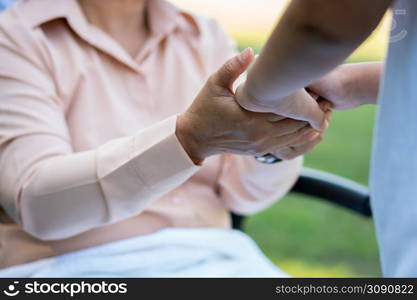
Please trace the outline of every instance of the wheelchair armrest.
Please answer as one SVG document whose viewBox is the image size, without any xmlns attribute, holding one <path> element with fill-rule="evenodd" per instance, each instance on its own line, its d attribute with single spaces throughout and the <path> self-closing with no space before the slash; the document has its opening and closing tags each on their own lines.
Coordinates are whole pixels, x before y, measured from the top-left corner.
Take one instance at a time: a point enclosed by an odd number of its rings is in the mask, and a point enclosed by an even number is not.
<svg viewBox="0 0 417 300">
<path fill-rule="evenodd" d="M 298 180 L 292 189 L 292 192 L 298 193 L 319 198 L 349 209 L 367 217 L 372 216 L 369 192 L 368 188 L 351 180 L 325 172 L 307 168 L 304 168 Z"/>
<path fill-rule="evenodd" d="M 371 217 L 372 213 L 370 205 L 370 198 L 368 188 L 351 180 L 335 175 L 326 172 L 308 168 L 304 168 L 302 171 L 300 176 L 290 192 L 299 193 L 308 196 L 310 196 L 330 202 L 360 214 L 366 217 Z M 232 224 L 234 229 L 242 229 L 245 218 L 246 217 L 232 213 Z"/>
</svg>

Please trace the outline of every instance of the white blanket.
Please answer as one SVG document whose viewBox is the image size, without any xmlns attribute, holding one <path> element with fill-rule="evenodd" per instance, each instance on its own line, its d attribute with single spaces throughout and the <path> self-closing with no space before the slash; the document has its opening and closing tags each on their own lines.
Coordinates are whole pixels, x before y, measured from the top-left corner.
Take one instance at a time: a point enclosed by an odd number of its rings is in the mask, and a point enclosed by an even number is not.
<svg viewBox="0 0 417 300">
<path fill-rule="evenodd" d="M 250 237 L 243 233 L 236 230 L 199 228 L 195 229 L 181 229 L 172 228 L 162 230 L 152 234 L 135 237 L 32 262 L 0 270 L 0 277 L 287 277 L 289 276 L 277 268 L 266 258 Z"/>
</svg>

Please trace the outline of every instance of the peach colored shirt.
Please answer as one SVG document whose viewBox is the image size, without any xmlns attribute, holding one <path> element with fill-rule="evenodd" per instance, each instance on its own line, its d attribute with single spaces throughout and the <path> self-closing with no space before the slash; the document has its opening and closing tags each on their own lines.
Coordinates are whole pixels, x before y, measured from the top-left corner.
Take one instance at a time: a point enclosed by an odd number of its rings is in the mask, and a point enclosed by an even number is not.
<svg viewBox="0 0 417 300">
<path fill-rule="evenodd" d="M 176 116 L 187 108 L 209 75 L 236 51 L 233 44 L 215 22 L 181 11 L 162 0 L 149 1 L 148 10 L 151 35 L 136 57 L 131 57 L 113 39 L 97 28 L 88 24 L 76 0 L 21 0 L 0 15 L 0 202 L 3 208 L 0 227 L 0 267 L 5 267 L 138 235 L 151 233 L 165 227 L 230 227 L 229 210 L 243 214 L 250 214 L 263 209 L 285 194 L 295 181 L 301 166 L 301 159 L 270 165 L 259 164 L 253 158 L 230 155 L 216 156 L 207 159 L 201 167 L 194 165 L 175 136 Z"/>
</svg>

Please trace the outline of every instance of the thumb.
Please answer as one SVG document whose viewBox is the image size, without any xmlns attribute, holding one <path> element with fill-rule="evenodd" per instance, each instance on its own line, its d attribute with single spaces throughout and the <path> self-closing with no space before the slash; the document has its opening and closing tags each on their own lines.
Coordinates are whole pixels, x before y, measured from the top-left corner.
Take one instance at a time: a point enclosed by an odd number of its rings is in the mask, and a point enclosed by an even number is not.
<svg viewBox="0 0 417 300">
<path fill-rule="evenodd" d="M 254 57 L 253 51 L 251 48 L 247 48 L 239 54 L 230 59 L 215 73 L 212 76 L 213 83 L 222 87 L 227 88 L 231 90 L 234 82 L 248 67 L 252 61 Z"/>
</svg>

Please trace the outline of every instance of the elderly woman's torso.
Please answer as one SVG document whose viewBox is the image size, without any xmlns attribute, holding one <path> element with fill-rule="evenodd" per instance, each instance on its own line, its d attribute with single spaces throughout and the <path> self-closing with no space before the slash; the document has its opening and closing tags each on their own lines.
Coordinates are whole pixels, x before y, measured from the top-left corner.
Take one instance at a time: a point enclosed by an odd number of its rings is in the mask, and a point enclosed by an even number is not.
<svg viewBox="0 0 417 300">
<path fill-rule="evenodd" d="M 111 37 L 88 22 L 76 0 L 24 0 L 0 15 L 0 161 L 0 201 L 4 211 L 0 215 L 0 268 L 139 235 L 152 233 L 166 227 L 211 227 L 230 228 L 230 210 L 245 215 L 262 210 L 284 195 L 295 181 L 302 165 L 301 158 L 270 165 L 259 164 L 251 156 L 222 155 L 208 158 L 200 168 L 194 164 L 176 137 L 176 115 L 186 110 L 208 77 L 235 53 L 235 48 L 226 35 L 214 22 L 182 12 L 162 0 L 148 1 L 147 12 L 149 33 L 138 53 L 133 56 Z"/>
<path fill-rule="evenodd" d="M 103 32 L 87 23 L 75 1 L 58 1 L 43 1 L 42 5 L 33 1 L 5 13 L 9 19 L 19 23 L 21 17 L 28 24 L 36 28 L 28 39 L 34 41 L 42 59 L 53 77 L 53 83 L 63 111 L 74 152 L 92 149 L 114 138 L 130 135 L 168 117 L 181 112 L 187 108 L 210 73 L 230 55 L 232 50 L 224 36 L 220 35 L 213 23 L 195 19 L 178 11 L 167 3 L 155 0 L 149 8 L 150 18 L 158 18 L 158 25 L 135 59 L 128 55 L 116 42 Z M 110 225 L 103 226 L 64 240 L 42 242 L 29 236 L 13 224 L 2 225 L 2 267 L 91 246 L 140 234 L 149 233 L 165 227 L 180 227 L 229 226 L 229 213 L 216 194 L 216 180 L 220 171 L 221 157 L 215 157 L 208 160 L 201 169 L 190 180 L 155 202 L 139 215 Z M 209 44 L 217 48 L 215 60 L 207 56 Z M 24 39 L 19 30 L 9 25 L 10 33 L 16 35 L 16 39 Z M 28 50 L 33 51 L 32 45 L 28 45 Z M 9 220 L 4 214 L 4 220 Z"/>
</svg>

